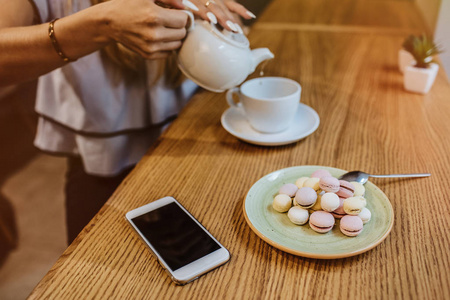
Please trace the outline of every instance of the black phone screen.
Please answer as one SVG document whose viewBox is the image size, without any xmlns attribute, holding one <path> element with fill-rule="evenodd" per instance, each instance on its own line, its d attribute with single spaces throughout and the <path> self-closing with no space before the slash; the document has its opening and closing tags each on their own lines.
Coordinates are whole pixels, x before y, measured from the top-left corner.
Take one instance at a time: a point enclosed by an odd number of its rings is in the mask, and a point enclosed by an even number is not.
<svg viewBox="0 0 450 300">
<path fill-rule="evenodd" d="M 131 220 L 172 270 L 176 270 L 208 254 L 220 249 L 219 244 L 212 239 L 199 225 L 174 202 L 173 202 L 132 219 Z"/>
</svg>

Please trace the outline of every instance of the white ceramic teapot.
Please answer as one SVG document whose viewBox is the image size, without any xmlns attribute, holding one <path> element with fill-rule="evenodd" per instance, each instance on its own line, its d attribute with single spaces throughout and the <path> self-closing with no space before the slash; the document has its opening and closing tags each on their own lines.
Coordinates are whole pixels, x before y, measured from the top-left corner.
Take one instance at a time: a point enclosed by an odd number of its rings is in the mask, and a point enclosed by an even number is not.
<svg viewBox="0 0 450 300">
<path fill-rule="evenodd" d="M 275 57 L 268 48 L 260 48 L 250 51 L 248 39 L 242 34 L 219 30 L 217 26 L 206 21 L 197 20 L 190 25 L 187 36 L 178 54 L 178 65 L 181 71 L 190 79 L 205 89 L 215 92 L 221 92 L 241 84 L 255 69 L 258 64 L 265 60 Z"/>
</svg>

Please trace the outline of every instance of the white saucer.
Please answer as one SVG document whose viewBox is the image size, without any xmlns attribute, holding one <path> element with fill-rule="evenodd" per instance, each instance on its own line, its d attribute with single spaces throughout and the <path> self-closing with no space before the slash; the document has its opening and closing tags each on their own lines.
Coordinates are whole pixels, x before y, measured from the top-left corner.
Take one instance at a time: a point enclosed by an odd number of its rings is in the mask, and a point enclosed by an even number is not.
<svg viewBox="0 0 450 300">
<path fill-rule="evenodd" d="M 313 133 L 318 127 L 321 120 L 315 110 L 304 104 L 300 103 L 297 113 L 291 126 L 283 132 L 270 134 L 262 133 L 252 128 L 248 122 L 241 107 L 237 108 L 232 107 L 226 110 L 222 115 L 221 122 L 224 129 L 234 136 L 246 142 L 258 145 L 271 146 L 284 145 L 292 143 L 302 139 Z"/>
</svg>

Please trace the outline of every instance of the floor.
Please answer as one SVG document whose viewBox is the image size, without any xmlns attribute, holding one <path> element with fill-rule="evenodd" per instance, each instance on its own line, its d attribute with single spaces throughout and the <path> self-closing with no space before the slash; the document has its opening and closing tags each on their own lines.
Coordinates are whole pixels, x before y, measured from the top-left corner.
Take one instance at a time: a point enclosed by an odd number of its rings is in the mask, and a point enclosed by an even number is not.
<svg viewBox="0 0 450 300">
<path fill-rule="evenodd" d="M 62 189 L 65 164 L 63 158 L 54 158 L 43 155 L 38 155 L 1 185 L 1 195 L 8 200 L 13 210 L 20 213 L 15 216 L 16 235 L 15 240 L 16 247 L 10 251 L 0 270 L 0 299 L 25 299 L 34 287 L 47 272 L 66 247 L 63 207 L 63 196 Z"/>
<path fill-rule="evenodd" d="M 33 145 L 37 119 L 34 109 L 35 82 L 16 87 L 0 88 L 0 299 L 5 300 L 25 299 L 40 280 L 48 271 L 67 247 L 66 242 L 63 196 L 64 175 L 66 166 L 65 158 L 49 156 L 38 151 Z M 254 12 L 257 16 L 270 0 L 244 0 L 238 1 Z M 250 25 L 251 21 L 245 24 Z"/>
<path fill-rule="evenodd" d="M 32 144 L 35 131 L 36 115 L 33 109 L 35 83 L 30 83 L 14 89 L 2 89 L 0 93 L 0 156 L 0 299 L 25 299 L 34 287 L 47 272 L 66 247 L 66 241 L 63 202 L 63 190 L 65 166 L 65 159 L 60 157 L 53 157 L 39 152 Z"/>
</svg>

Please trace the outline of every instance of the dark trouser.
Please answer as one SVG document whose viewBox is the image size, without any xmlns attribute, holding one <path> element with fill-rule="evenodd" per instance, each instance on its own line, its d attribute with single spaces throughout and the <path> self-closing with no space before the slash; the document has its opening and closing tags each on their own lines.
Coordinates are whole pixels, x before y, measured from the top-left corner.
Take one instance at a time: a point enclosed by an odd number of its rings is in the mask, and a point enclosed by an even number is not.
<svg viewBox="0 0 450 300">
<path fill-rule="evenodd" d="M 66 175 L 65 193 L 66 199 L 66 218 L 68 238 L 68 244 L 71 244 L 76 237 L 95 215 L 110 197 L 118 186 L 133 168 L 128 168 L 118 175 L 113 177 L 103 177 L 90 175 L 85 172 L 80 158 L 68 157 L 68 169 Z"/>
</svg>

